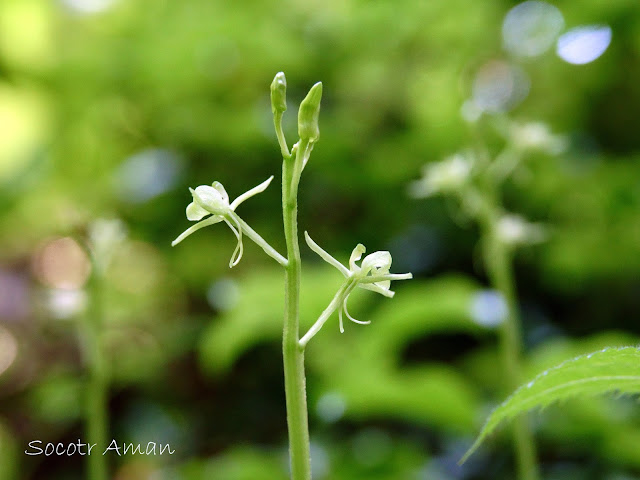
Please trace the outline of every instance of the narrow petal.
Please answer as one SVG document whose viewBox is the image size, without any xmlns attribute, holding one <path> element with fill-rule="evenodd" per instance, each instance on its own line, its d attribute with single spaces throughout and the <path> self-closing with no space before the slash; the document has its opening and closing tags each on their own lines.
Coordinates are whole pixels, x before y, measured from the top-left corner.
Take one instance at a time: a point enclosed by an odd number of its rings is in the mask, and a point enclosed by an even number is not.
<svg viewBox="0 0 640 480">
<path fill-rule="evenodd" d="M 343 308 L 344 312 L 349 319 L 350 320 L 355 323 L 359 324 L 366 325 L 371 323 L 371 321 L 361 321 L 356 319 L 349 314 L 347 306 L 347 302 L 349 295 L 347 295 L 344 300 L 343 303 Z"/>
<path fill-rule="evenodd" d="M 362 256 L 366 251 L 366 247 L 362 244 L 358 244 L 354 249 L 350 257 L 349 263 L 351 272 L 355 272 L 361 269 L 354 263 L 360 260 Z"/>
<path fill-rule="evenodd" d="M 210 212 L 206 211 L 201 207 L 194 201 L 189 204 L 186 209 L 186 214 L 187 218 L 191 221 L 197 221 L 210 214 Z"/>
<path fill-rule="evenodd" d="M 358 287 L 376 292 L 386 297 L 391 298 L 395 295 L 395 292 L 380 287 L 374 283 L 375 284 L 365 283 L 358 283 Z"/>
<path fill-rule="evenodd" d="M 186 230 L 172 242 L 172 247 L 178 244 L 182 241 L 187 237 L 198 230 L 207 226 L 210 225 L 221 222 L 223 219 L 222 217 L 214 215 L 192 226 Z"/>
<path fill-rule="evenodd" d="M 373 275 L 365 277 L 358 281 L 362 283 L 377 283 L 386 280 L 392 281 L 413 279 L 412 273 L 396 274 L 387 273 L 383 275 Z"/>
<path fill-rule="evenodd" d="M 249 198 L 255 195 L 264 191 L 268 187 L 272 180 L 273 180 L 274 176 L 271 176 L 270 178 L 260 184 L 237 197 L 230 205 L 231 210 L 235 210 L 240 204 Z"/>
<path fill-rule="evenodd" d="M 341 272 L 345 277 L 349 277 L 349 270 L 312 240 L 307 231 L 305 231 L 305 239 L 310 249 L 312 250 L 328 263 L 333 266 Z"/>
<path fill-rule="evenodd" d="M 229 197 L 227 192 L 223 185 L 219 182 L 215 180 L 212 184 L 212 187 L 217 190 L 223 200 L 226 204 L 229 204 Z"/>
<path fill-rule="evenodd" d="M 340 333 L 344 333 L 343 315 L 342 308 L 340 308 L 339 311 L 339 325 Z"/>
<path fill-rule="evenodd" d="M 230 260 L 229 267 L 232 268 L 239 263 L 242 257 L 243 253 L 242 230 L 238 223 L 237 225 L 236 223 L 237 229 L 226 219 L 224 220 L 227 224 L 235 235 L 238 240 L 238 243 L 234 251 Z"/>
</svg>

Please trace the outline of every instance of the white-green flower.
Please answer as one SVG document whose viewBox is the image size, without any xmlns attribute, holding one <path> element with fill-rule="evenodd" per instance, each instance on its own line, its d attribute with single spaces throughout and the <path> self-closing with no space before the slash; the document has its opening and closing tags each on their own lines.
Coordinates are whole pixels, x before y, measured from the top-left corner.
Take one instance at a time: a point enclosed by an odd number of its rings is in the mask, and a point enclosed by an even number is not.
<svg viewBox="0 0 640 480">
<path fill-rule="evenodd" d="M 423 175 L 421 179 L 413 183 L 410 187 L 410 193 L 417 198 L 428 197 L 442 193 L 449 193 L 458 191 L 466 185 L 470 181 L 473 165 L 473 158 L 467 153 L 458 153 L 441 161 L 427 164 L 423 168 Z"/>
<path fill-rule="evenodd" d="M 531 122 L 522 124 L 514 123 L 510 126 L 509 132 L 514 146 L 522 150 L 542 151 L 552 155 L 556 155 L 565 151 L 568 146 L 568 142 L 565 136 L 553 134 L 547 124 L 539 122 Z"/>
<path fill-rule="evenodd" d="M 235 213 L 235 209 L 243 202 L 249 198 L 265 190 L 273 179 L 273 175 L 269 179 L 239 196 L 229 204 L 229 197 L 222 184 L 216 181 L 211 186 L 202 185 L 190 190 L 194 200 L 186 207 L 186 215 L 189 220 L 199 222 L 186 230 L 171 243 L 173 247 L 196 231 L 204 227 L 224 221 L 229 227 L 239 241 L 230 261 L 230 267 L 237 265 L 243 254 L 243 245 L 242 241 L 243 229 L 248 230 L 247 226 Z"/>
<path fill-rule="evenodd" d="M 344 332 L 343 321 L 343 313 L 350 320 L 356 323 L 363 324 L 371 323 L 357 320 L 349 314 L 347 307 L 348 298 L 352 291 L 357 287 L 373 291 L 390 298 L 396 293 L 390 290 L 391 280 L 404 280 L 413 278 L 411 273 L 399 274 L 389 274 L 392 261 L 391 254 L 387 251 L 378 251 L 361 258 L 366 251 L 365 245 L 359 244 L 353 250 L 349 260 L 349 268 L 343 265 L 313 241 L 307 232 L 305 232 L 305 239 L 310 248 L 324 260 L 342 273 L 346 280 L 329 306 L 309 332 L 300 342 L 302 346 L 313 336 L 331 314 L 338 308 L 340 331 Z M 356 263 L 362 259 L 360 266 Z M 317 324 L 317 329 L 313 330 Z"/>
<path fill-rule="evenodd" d="M 547 239 L 547 233 L 545 229 L 541 224 L 529 222 L 521 216 L 512 214 L 503 214 L 497 222 L 495 232 L 501 242 L 508 246 L 529 245 L 540 243 Z"/>
</svg>

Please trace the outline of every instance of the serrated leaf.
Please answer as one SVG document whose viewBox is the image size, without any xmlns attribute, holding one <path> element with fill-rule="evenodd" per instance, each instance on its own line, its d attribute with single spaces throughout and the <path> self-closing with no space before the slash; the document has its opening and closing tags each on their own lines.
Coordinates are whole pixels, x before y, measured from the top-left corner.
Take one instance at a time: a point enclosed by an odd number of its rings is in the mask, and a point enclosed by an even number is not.
<svg viewBox="0 0 640 480">
<path fill-rule="evenodd" d="M 461 459 L 462 464 L 496 428 L 502 422 L 513 418 L 519 414 L 535 408 L 542 408 L 558 401 L 575 397 L 616 392 L 624 394 L 640 393 L 640 349 L 635 347 L 623 347 L 619 348 L 610 348 L 574 358 L 542 372 L 535 379 L 520 387 L 506 400 L 491 413 L 474 444 Z"/>
</svg>

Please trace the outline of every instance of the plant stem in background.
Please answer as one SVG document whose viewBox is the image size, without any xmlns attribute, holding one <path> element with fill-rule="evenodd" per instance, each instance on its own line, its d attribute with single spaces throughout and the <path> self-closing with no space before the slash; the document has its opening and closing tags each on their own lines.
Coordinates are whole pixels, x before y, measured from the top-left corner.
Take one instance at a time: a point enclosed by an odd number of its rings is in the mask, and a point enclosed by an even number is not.
<svg viewBox="0 0 640 480">
<path fill-rule="evenodd" d="M 507 306 L 507 316 L 501 324 L 501 334 L 500 345 L 503 371 L 506 375 L 507 383 L 506 387 L 510 392 L 515 390 L 522 382 L 522 372 L 521 363 L 522 347 L 520 318 L 517 304 L 514 278 L 512 268 L 512 255 L 508 247 L 497 234 L 497 216 L 493 213 L 497 210 L 493 207 L 482 219 L 484 263 L 493 288 L 501 293 Z M 518 471 L 518 477 L 522 480 L 537 480 L 539 476 L 536 458 L 535 444 L 526 415 L 514 419 L 513 435 Z"/>
<path fill-rule="evenodd" d="M 89 285 L 90 307 L 84 321 L 85 353 L 89 376 L 86 394 L 85 425 L 88 444 L 97 444 L 98 448 L 106 448 L 108 415 L 107 394 L 108 374 L 102 339 L 103 316 L 103 284 L 100 271 L 96 268 L 95 261 L 92 275 Z M 87 455 L 89 480 L 108 480 L 106 458 L 99 452 L 91 455 Z"/>
<path fill-rule="evenodd" d="M 283 354 L 286 402 L 291 474 L 293 480 L 307 480 L 311 478 L 309 436 L 304 363 L 304 349 L 299 347 L 299 301 L 301 266 L 297 222 L 297 188 L 298 182 L 294 180 L 295 171 L 299 170 L 298 163 L 302 162 L 306 148 L 298 148 L 295 155 L 291 157 L 285 156 L 283 163 L 282 192 L 283 218 L 288 260 L 285 276 L 285 307 L 283 341 Z M 300 144 L 304 143 L 301 139 Z"/>
</svg>

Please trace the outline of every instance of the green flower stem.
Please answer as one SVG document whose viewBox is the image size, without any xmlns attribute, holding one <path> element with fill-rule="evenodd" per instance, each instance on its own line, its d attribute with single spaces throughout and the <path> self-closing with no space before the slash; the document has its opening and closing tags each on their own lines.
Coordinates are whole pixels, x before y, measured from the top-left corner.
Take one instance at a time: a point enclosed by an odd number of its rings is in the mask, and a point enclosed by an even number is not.
<svg viewBox="0 0 640 480">
<path fill-rule="evenodd" d="M 240 226 L 242 233 L 252 240 L 265 251 L 265 253 L 274 259 L 284 267 L 286 268 L 289 262 L 272 247 L 254 230 L 234 212 L 227 214 L 236 224 Z"/>
<path fill-rule="evenodd" d="M 99 448 L 105 448 L 107 441 L 108 405 L 107 398 L 108 376 L 108 370 L 103 347 L 102 332 L 104 315 L 102 293 L 103 287 L 102 274 L 94 261 L 93 264 L 93 273 L 89 284 L 90 306 L 84 324 L 85 348 L 85 355 L 89 371 L 86 395 L 85 424 L 87 439 L 89 444 L 97 444 Z M 87 456 L 89 479 L 94 480 L 108 480 L 106 457 L 99 453 Z"/>
<path fill-rule="evenodd" d="M 297 200 L 298 186 L 303 168 L 310 155 L 313 148 L 313 143 L 307 140 L 300 139 L 295 148 L 295 160 L 293 163 L 293 169 L 291 173 L 291 182 L 288 201 L 293 202 L 297 205 Z"/>
<path fill-rule="evenodd" d="M 311 480 L 310 452 L 304 364 L 304 350 L 299 345 L 299 302 L 301 267 L 297 222 L 297 189 L 299 178 L 295 179 L 295 172 L 299 170 L 296 164 L 302 161 L 303 149 L 298 149 L 295 158 L 285 158 L 283 164 L 282 193 L 284 231 L 286 240 L 288 262 L 285 268 L 285 308 L 283 338 L 283 353 L 285 388 L 291 474 L 293 480 Z"/>
<path fill-rule="evenodd" d="M 341 307 L 345 297 L 355 286 L 355 282 L 349 278 L 340 288 L 330 303 L 306 334 L 300 339 L 299 343 L 300 347 L 304 349 L 309 341 L 317 333 L 318 333 L 324 324 L 328 319 L 337 309 Z"/>
<path fill-rule="evenodd" d="M 501 293 L 507 305 L 508 313 L 501 326 L 501 346 L 502 368 L 508 383 L 507 387 L 510 392 L 514 391 L 522 382 L 522 370 L 521 363 L 522 347 L 520 318 L 517 304 L 514 277 L 512 267 L 512 256 L 511 251 L 496 234 L 496 228 L 498 217 L 496 208 L 488 208 L 480 218 L 483 232 L 483 251 L 484 261 L 492 286 Z M 534 439 L 526 416 L 519 416 L 514 421 L 513 434 L 518 470 L 518 478 L 522 480 L 537 480 L 539 476 Z"/>
<path fill-rule="evenodd" d="M 282 125 L 283 112 L 273 112 L 275 130 L 278 142 L 281 149 L 281 152 L 284 159 L 289 159 L 291 156 L 286 141 L 283 130 Z"/>
</svg>

